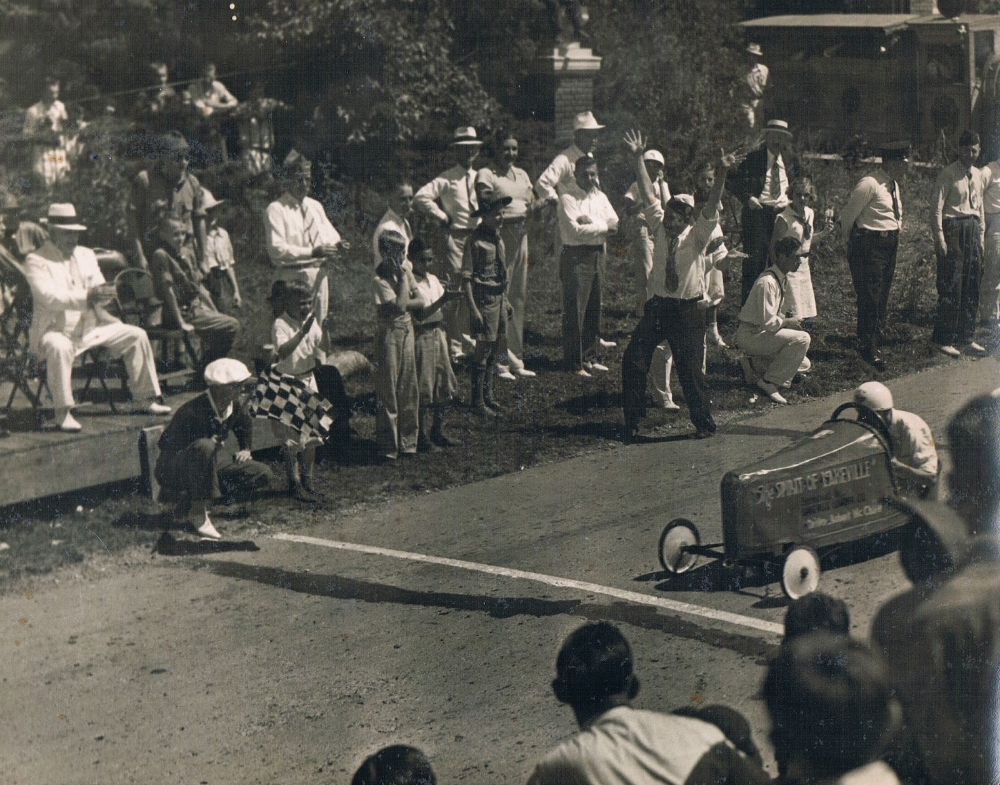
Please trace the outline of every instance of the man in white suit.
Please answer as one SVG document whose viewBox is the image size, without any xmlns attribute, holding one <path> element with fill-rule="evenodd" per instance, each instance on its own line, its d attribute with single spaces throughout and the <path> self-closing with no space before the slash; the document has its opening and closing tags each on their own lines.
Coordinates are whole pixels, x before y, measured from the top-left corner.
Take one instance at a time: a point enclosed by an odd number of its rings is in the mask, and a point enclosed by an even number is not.
<svg viewBox="0 0 1000 785">
<path fill-rule="evenodd" d="M 75 357 L 92 348 L 104 345 L 114 357 L 124 359 L 136 409 L 158 415 L 170 414 L 170 407 L 158 402 L 161 393 L 156 374 L 153 354 L 145 331 L 138 327 L 123 324 L 104 309 L 114 295 L 113 287 L 105 282 L 93 251 L 77 244 L 78 235 L 87 228 L 79 223 L 73 204 L 51 204 L 48 211 L 49 241 L 27 256 L 25 264 L 33 300 L 33 316 L 29 336 L 31 350 L 46 362 L 47 381 L 54 401 L 57 426 L 64 431 L 81 431 L 81 425 L 72 415 L 73 403 L 71 373 Z"/>
</svg>

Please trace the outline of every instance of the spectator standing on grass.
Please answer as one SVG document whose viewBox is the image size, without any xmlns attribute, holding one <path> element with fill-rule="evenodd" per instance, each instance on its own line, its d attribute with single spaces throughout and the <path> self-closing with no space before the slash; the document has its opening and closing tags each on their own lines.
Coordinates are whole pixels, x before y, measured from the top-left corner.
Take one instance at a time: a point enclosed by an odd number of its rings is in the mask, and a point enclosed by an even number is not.
<svg viewBox="0 0 1000 785">
<path fill-rule="evenodd" d="M 505 334 L 508 311 L 505 295 L 507 289 L 504 241 L 501 234 L 504 221 L 504 210 L 513 200 L 509 197 L 483 199 L 475 214 L 481 221 L 466 245 L 462 268 L 462 289 L 470 315 L 470 326 L 476 340 L 476 348 L 470 371 L 473 409 L 480 415 L 492 419 L 500 415 L 502 408 L 492 396 L 492 381 L 498 360 L 499 338 Z"/>
<path fill-rule="evenodd" d="M 203 378 L 208 390 L 190 400 L 179 408 L 158 441 L 159 456 L 154 471 L 158 484 L 182 497 L 175 510 L 175 516 L 189 524 L 203 539 L 218 540 L 222 537 L 209 517 L 209 506 L 221 497 L 240 499 L 269 486 L 271 471 L 266 465 L 253 460 L 251 455 L 253 422 L 242 394 L 242 388 L 252 377 L 245 365 L 234 359 L 222 358 L 205 367 Z M 232 453 L 227 444 L 230 434 L 234 434 L 239 449 Z"/>
<path fill-rule="evenodd" d="M 643 219 L 639 187 L 638 182 L 633 182 L 623 197 L 626 204 L 626 214 L 637 217 L 637 231 L 635 243 L 636 299 L 638 316 L 641 318 L 645 304 L 648 298 L 648 279 L 653 266 L 653 239 Z M 664 176 L 665 162 L 663 155 L 658 150 L 650 149 L 644 152 L 643 159 L 653 185 L 654 192 L 664 209 L 671 198 L 669 185 Z"/>
<path fill-rule="evenodd" d="M 227 230 L 219 224 L 219 207 L 226 203 L 226 199 L 217 200 L 208 189 L 203 188 L 203 199 L 207 223 L 204 282 L 211 295 L 216 306 L 221 313 L 232 316 L 235 309 L 242 308 L 242 297 L 235 271 L 235 258 L 232 244 Z"/>
<path fill-rule="evenodd" d="M 788 273 L 798 268 L 801 258 L 801 249 L 798 239 L 789 235 L 778 242 L 774 248 L 775 261 L 757 279 L 739 315 L 740 324 L 735 337 L 736 346 L 745 353 L 740 359 L 747 384 L 754 383 L 773 401 L 782 404 L 788 403 L 779 389 L 789 388 L 795 375 L 809 370 L 811 363 L 806 356 L 811 342 L 810 334 L 803 330 L 800 320 L 788 316 L 785 293 Z"/>
<path fill-rule="evenodd" d="M 465 295 L 458 291 L 447 292 L 433 271 L 435 262 L 433 250 L 419 237 L 409 243 L 407 256 L 412 266 L 416 293 L 411 306 L 411 316 L 414 322 L 414 351 L 420 408 L 419 423 L 418 452 L 436 451 L 438 447 L 450 447 L 456 444 L 443 432 L 443 422 L 447 408 L 457 393 L 457 381 L 451 365 L 441 309 L 447 300 Z"/>
<path fill-rule="evenodd" d="M 759 109 L 767 86 L 769 75 L 769 68 L 762 62 L 763 52 L 759 44 L 755 43 L 749 43 L 745 50 L 748 69 L 744 78 L 744 87 L 745 98 L 740 108 L 746 120 L 749 130 L 755 128 L 759 120 Z"/>
<path fill-rule="evenodd" d="M 580 156 L 574 166 L 575 182 L 565 187 L 559 198 L 558 217 L 562 246 L 559 258 L 559 270 L 563 293 L 562 338 L 565 370 L 589 378 L 593 372 L 607 372 L 608 368 L 595 358 L 601 349 L 614 347 L 616 342 L 604 340 L 600 337 L 603 280 L 605 274 L 607 237 L 618 230 L 618 217 L 606 196 L 599 188 L 597 163 L 591 156 Z"/>
<path fill-rule="evenodd" d="M 809 177 L 798 177 L 789 185 L 790 204 L 776 218 L 769 254 L 773 257 L 775 244 L 784 237 L 793 237 L 799 242 L 800 262 L 798 269 L 788 273 L 785 287 L 786 305 L 791 316 L 808 328 L 817 314 L 815 295 L 812 284 L 809 257 L 812 243 L 827 236 L 832 230 L 830 224 L 824 224 L 819 231 L 815 231 L 815 211 L 808 203 L 816 203 L 817 193 Z"/>
<path fill-rule="evenodd" d="M 723 153 L 717 165 L 715 183 L 703 208 L 692 226 L 690 222 L 695 200 L 689 195 L 675 195 L 664 209 L 656 197 L 642 158 L 645 143 L 640 133 L 629 132 L 624 139 L 634 157 L 645 220 L 654 238 L 654 266 L 650 276 L 651 296 L 633 333 L 622 360 L 622 393 L 626 443 L 638 437 L 639 420 L 645 415 L 645 388 L 653 351 L 665 339 L 669 342 L 697 438 L 711 437 L 716 431 L 703 364 L 705 345 L 705 311 L 698 305 L 705 299 L 706 251 L 719 224 L 719 209 L 727 171 L 735 162 L 735 157 Z"/>
<path fill-rule="evenodd" d="M 821 631 L 801 635 L 784 644 L 768 668 L 763 687 L 763 694 L 771 722 L 771 740 L 781 768 L 776 782 L 782 785 L 799 785 L 803 783 L 886 785 L 899 785 L 900 780 L 889 766 L 878 759 L 898 725 L 900 712 L 897 699 L 892 696 L 891 683 L 885 663 L 862 643 L 841 635 Z"/>
<path fill-rule="evenodd" d="M 446 257 L 445 284 L 451 289 L 458 284 L 466 242 L 478 223 L 474 214 L 478 206 L 475 188 L 476 171 L 473 166 L 482 145 L 474 127 L 460 127 L 455 130 L 451 144 L 455 164 L 419 189 L 414 198 L 416 208 L 440 225 L 446 233 Z M 469 331 L 469 314 L 464 300 L 456 300 L 445 308 L 446 325 L 452 362 L 458 362 L 474 347 Z"/>
<path fill-rule="evenodd" d="M 133 255 L 133 263 L 144 269 L 149 269 L 149 258 L 158 245 L 158 231 L 164 217 L 171 217 L 183 221 L 185 230 L 184 246 L 198 261 L 199 266 L 204 267 L 204 254 L 207 245 L 203 190 L 197 178 L 188 171 L 189 159 L 189 146 L 185 138 L 177 131 L 170 131 L 158 137 L 148 135 L 143 142 L 143 154 L 153 158 L 152 164 L 137 174 L 132 182 L 127 215 L 128 229 Z"/>
<path fill-rule="evenodd" d="M 436 785 L 436 777 L 427 757 L 419 749 L 405 745 L 393 745 L 382 749 L 367 758 L 361 765 L 352 778 L 351 785 Z"/>
<path fill-rule="evenodd" d="M 528 275 L 528 242 L 527 227 L 529 210 L 533 208 L 535 199 L 530 179 L 525 171 L 514 165 L 518 155 L 518 141 L 508 129 L 502 129 L 493 137 L 492 164 L 479 170 L 475 184 L 479 202 L 506 197 L 512 198 L 510 204 L 504 208 L 503 223 L 500 230 L 505 250 L 504 262 L 508 289 L 506 293 L 511 312 L 505 335 L 506 350 L 502 346 L 499 367 L 501 377 L 532 377 L 536 374 L 524 367 L 524 347 L 523 343 Z"/>
<path fill-rule="evenodd" d="M 785 120 L 774 119 L 768 121 L 763 131 L 764 146 L 749 153 L 738 168 L 730 175 L 730 189 L 742 202 L 741 226 L 743 249 L 747 256 L 743 259 L 741 305 L 745 302 L 758 276 L 768 266 L 768 252 L 776 218 L 789 204 L 787 193 L 789 183 L 798 173 L 798 163 L 791 151 L 792 135 Z"/>
<path fill-rule="evenodd" d="M 979 322 L 986 332 L 989 343 L 995 343 L 1000 336 L 1000 275 L 1000 160 L 995 159 L 980 170 L 983 180 L 983 200 L 985 235 L 979 299 Z"/>
<path fill-rule="evenodd" d="M 406 248 L 405 237 L 395 232 L 388 231 L 381 234 L 379 251 L 383 261 L 376 269 L 374 278 L 375 296 L 378 318 L 378 334 L 376 340 L 376 393 L 379 401 L 376 419 L 376 438 L 381 453 L 386 460 L 395 460 L 401 455 L 417 454 L 419 402 L 415 363 L 413 322 L 410 313 L 416 293 L 416 285 L 409 267 L 404 267 Z"/>
<path fill-rule="evenodd" d="M 379 239 L 384 232 L 393 231 L 403 236 L 408 246 L 414 236 L 409 219 L 412 213 L 414 198 L 413 186 L 407 181 L 401 180 L 395 186 L 389 198 L 389 205 L 376 226 L 373 236 L 372 245 L 376 268 L 383 260 L 379 250 Z"/>
<path fill-rule="evenodd" d="M 975 356 L 985 354 L 985 348 L 974 340 L 979 306 L 979 289 L 985 234 L 982 176 L 974 164 L 980 153 L 979 135 L 966 129 L 959 138 L 959 159 L 943 169 L 936 179 L 931 199 L 931 226 L 937 258 L 937 280 L 938 306 L 932 340 L 938 351 L 950 357 L 960 357 L 962 347 Z"/>
<path fill-rule="evenodd" d="M 643 785 L 650 784 L 688 785 L 716 783 L 766 783 L 770 779 L 757 763 L 743 755 L 715 723 L 691 717 L 636 709 L 629 704 L 638 694 L 639 682 L 633 671 L 632 650 L 619 629 L 605 621 L 582 625 L 566 639 L 558 654 L 552 688 L 557 700 L 570 706 L 581 731 L 546 754 L 537 764 L 528 785 Z"/>
<path fill-rule="evenodd" d="M 27 109 L 24 120 L 23 134 L 31 140 L 31 167 L 34 174 L 38 176 L 46 188 L 50 188 L 65 179 L 70 170 L 70 163 L 65 132 L 69 117 L 65 106 L 60 99 L 60 80 L 53 75 L 45 78 L 45 88 L 41 99 Z"/>
<path fill-rule="evenodd" d="M 157 401 L 161 396 L 152 349 L 145 331 L 139 327 L 124 324 L 105 310 L 115 296 L 114 286 L 105 282 L 93 250 L 77 244 L 78 236 L 87 229 L 77 219 L 75 207 L 68 203 L 52 203 L 48 210 L 49 239 L 40 247 L 28 254 L 25 263 L 25 274 L 32 293 L 33 312 L 29 332 L 29 344 L 32 352 L 46 363 L 46 380 L 53 399 L 57 427 L 62 431 L 77 432 L 83 428 L 73 416 L 72 367 L 76 357 L 91 349 L 104 346 L 113 357 L 124 361 L 136 409 L 157 415 L 168 414 L 171 408 Z"/>
<path fill-rule="evenodd" d="M 890 289 L 895 271 L 903 208 L 899 183 L 908 168 L 910 142 L 895 142 L 881 149 L 881 165 L 861 179 L 852 192 L 840 216 L 840 231 L 848 246 L 848 262 L 857 299 L 856 333 L 859 355 L 879 372 L 885 368 L 880 348 L 884 333 Z"/>
</svg>

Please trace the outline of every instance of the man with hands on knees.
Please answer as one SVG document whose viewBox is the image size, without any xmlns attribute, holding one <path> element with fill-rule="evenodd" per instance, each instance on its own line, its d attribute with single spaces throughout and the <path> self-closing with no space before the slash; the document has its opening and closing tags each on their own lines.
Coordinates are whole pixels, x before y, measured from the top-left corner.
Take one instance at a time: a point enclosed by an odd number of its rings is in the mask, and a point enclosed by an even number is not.
<svg viewBox="0 0 1000 785">
<path fill-rule="evenodd" d="M 711 403 L 702 363 L 704 348 L 706 312 L 699 306 L 705 295 L 705 266 L 710 257 L 706 250 L 719 221 L 719 209 L 727 171 L 736 164 L 736 157 L 721 150 L 714 183 L 703 209 L 694 223 L 690 224 L 693 198 L 672 197 L 665 210 L 656 197 L 642 158 L 645 142 L 640 132 L 628 132 L 624 141 L 633 155 L 646 224 L 654 241 L 654 260 L 649 279 L 650 296 L 641 319 L 635 329 L 622 361 L 622 385 L 626 443 L 637 437 L 639 421 L 645 414 L 646 379 L 654 350 L 665 338 L 669 343 L 698 439 L 713 436 L 716 428 L 711 412 Z"/>
</svg>

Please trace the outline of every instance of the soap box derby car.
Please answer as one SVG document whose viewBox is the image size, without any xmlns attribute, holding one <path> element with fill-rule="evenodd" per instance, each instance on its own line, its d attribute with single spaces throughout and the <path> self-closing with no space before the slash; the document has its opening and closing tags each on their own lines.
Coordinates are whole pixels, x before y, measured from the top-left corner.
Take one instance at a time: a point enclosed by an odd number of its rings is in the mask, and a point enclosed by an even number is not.
<svg viewBox="0 0 1000 785">
<path fill-rule="evenodd" d="M 794 599 L 817 589 L 820 575 L 819 549 L 841 545 L 908 525 L 912 517 L 892 501 L 909 492 L 923 498 L 936 499 L 938 479 L 918 489 L 904 489 L 893 472 L 891 440 L 887 430 L 842 415 L 846 410 L 862 411 L 854 402 L 838 406 L 831 418 L 805 438 L 760 461 L 725 474 L 721 484 L 723 543 L 702 545 L 698 529 L 688 519 L 675 519 L 665 527 L 659 542 L 659 559 L 665 570 L 678 575 L 694 567 L 702 555 L 722 556 L 725 567 L 738 568 L 772 562 L 781 564 L 781 585 L 787 596 Z"/>
</svg>

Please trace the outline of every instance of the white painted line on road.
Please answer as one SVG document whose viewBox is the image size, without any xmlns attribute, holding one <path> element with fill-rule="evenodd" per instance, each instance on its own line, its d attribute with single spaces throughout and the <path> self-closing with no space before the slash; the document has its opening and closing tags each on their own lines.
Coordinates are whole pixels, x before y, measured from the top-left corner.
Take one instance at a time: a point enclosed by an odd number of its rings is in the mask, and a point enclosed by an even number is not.
<svg viewBox="0 0 1000 785">
<path fill-rule="evenodd" d="M 621 589 L 561 577 L 467 561 L 365 545 L 292 534 L 278 533 L 272 538 L 279 540 L 430 564 L 445 566 L 515 579 L 528 580 L 559 588 L 574 589 L 588 593 L 605 595 L 626 601 L 749 628 L 781 637 L 784 631 L 782 625 L 725 611 Z"/>
</svg>

